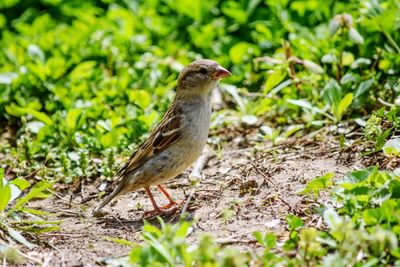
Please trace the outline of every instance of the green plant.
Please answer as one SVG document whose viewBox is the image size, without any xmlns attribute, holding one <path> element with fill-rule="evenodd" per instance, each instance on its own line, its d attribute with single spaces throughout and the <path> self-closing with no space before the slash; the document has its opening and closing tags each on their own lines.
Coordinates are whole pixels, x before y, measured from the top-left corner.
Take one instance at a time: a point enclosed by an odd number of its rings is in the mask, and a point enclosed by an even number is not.
<svg viewBox="0 0 400 267">
<path fill-rule="evenodd" d="M 18 242 L 31 249 L 35 246 L 25 238 L 21 232 L 37 233 L 55 230 L 59 229 L 58 225 L 59 221 L 47 221 L 42 219 L 41 215 L 47 214 L 45 212 L 27 207 L 26 204 L 30 202 L 32 199 L 45 198 L 50 195 L 48 191 L 51 187 L 52 183 L 42 181 L 37 183 L 31 187 L 31 183 L 23 178 L 18 178 L 8 181 L 4 177 L 4 169 L 0 168 L 0 235 L 5 239 L 11 239 Z"/>
<path fill-rule="evenodd" d="M 192 231 L 191 223 L 183 221 L 174 225 L 166 224 L 160 219 L 161 228 L 160 229 L 150 224 L 146 223 L 143 229 L 142 235 L 144 242 L 144 246 L 137 246 L 133 248 L 129 255 L 129 259 L 131 263 L 135 263 L 139 266 L 174 266 L 178 265 L 187 266 L 249 266 L 250 257 L 248 253 L 242 253 L 235 249 L 221 249 L 210 236 L 206 235 L 202 236 L 197 244 L 189 244 L 186 238 Z"/>
</svg>

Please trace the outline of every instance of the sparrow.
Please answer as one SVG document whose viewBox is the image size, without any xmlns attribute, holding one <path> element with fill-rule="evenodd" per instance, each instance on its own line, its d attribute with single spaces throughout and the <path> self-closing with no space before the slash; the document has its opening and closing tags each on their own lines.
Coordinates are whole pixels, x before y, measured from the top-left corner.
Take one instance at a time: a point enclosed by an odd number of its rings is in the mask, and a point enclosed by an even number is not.
<svg viewBox="0 0 400 267">
<path fill-rule="evenodd" d="M 208 137 L 211 115 L 211 95 L 214 88 L 216 88 L 221 78 L 227 77 L 232 74 L 216 62 L 208 59 L 199 59 L 184 67 L 178 78 L 175 98 L 160 122 L 154 129 L 149 136 L 137 149 L 123 166 L 114 176 L 120 177 L 117 187 L 94 211 L 95 214 L 117 196 L 143 188 L 155 209 L 144 214 L 160 214 L 177 204 L 161 184 L 166 181 L 177 176 L 189 167 L 201 154 Z M 158 206 L 150 190 L 150 186 L 156 186 L 170 203 L 162 207 Z"/>
</svg>

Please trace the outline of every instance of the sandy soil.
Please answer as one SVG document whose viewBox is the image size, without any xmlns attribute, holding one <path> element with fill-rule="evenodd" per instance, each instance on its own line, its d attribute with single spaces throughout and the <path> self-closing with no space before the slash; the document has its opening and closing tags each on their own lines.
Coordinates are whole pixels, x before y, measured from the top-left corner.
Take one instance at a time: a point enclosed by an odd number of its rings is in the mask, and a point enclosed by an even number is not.
<svg viewBox="0 0 400 267">
<path fill-rule="evenodd" d="M 336 179 L 340 179 L 351 168 L 359 162 L 345 163 L 335 141 L 319 142 L 303 140 L 302 141 L 290 142 L 272 148 L 266 144 L 258 149 L 235 146 L 223 149 L 218 156 L 212 156 L 203 171 L 203 176 L 195 188 L 189 176 L 190 170 L 165 185 L 176 199 L 187 199 L 190 195 L 191 201 L 187 210 L 189 218 L 195 220 L 193 231 L 188 238 L 189 242 L 195 242 L 199 233 L 211 233 L 220 244 L 239 247 L 243 249 L 253 249 L 257 246 L 252 235 L 253 231 L 272 231 L 277 233 L 283 241 L 287 233 L 285 227 L 285 218 L 287 214 L 295 214 L 304 218 L 307 224 L 320 224 L 320 218 L 312 212 L 313 207 L 328 202 L 328 198 L 321 198 L 316 202 L 309 202 L 296 193 L 305 187 L 307 181 L 328 172 L 336 172 Z M 102 265 L 106 259 L 125 256 L 129 252 L 130 248 L 109 240 L 108 237 L 125 239 L 137 243 L 141 242 L 140 233 L 143 223 L 143 213 L 153 207 L 143 191 L 125 195 L 104 208 L 104 217 L 94 218 L 91 214 L 92 209 L 98 204 L 99 200 L 95 198 L 85 204 L 81 204 L 82 196 L 86 197 L 97 190 L 94 185 L 83 185 L 79 193 L 66 192 L 58 193 L 50 199 L 34 202 L 31 207 L 39 207 L 54 214 L 53 220 L 63 220 L 60 231 L 42 234 L 34 237 L 33 241 L 40 245 L 32 251 L 25 251 L 28 255 L 52 266 L 95 266 Z M 162 216 L 165 221 L 174 222 L 178 220 L 181 211 L 173 211 Z M 154 189 L 157 203 L 167 203 L 162 195 Z M 157 224 L 157 218 L 149 218 L 150 222 Z"/>
</svg>

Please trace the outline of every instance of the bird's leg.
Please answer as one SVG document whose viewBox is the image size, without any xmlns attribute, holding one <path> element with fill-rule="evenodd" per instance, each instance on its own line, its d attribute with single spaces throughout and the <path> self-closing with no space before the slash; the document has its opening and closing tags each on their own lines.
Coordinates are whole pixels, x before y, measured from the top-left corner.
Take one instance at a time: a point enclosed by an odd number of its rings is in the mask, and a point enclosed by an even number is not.
<svg viewBox="0 0 400 267">
<path fill-rule="evenodd" d="M 163 212 L 158 206 L 149 188 L 150 187 L 145 187 L 145 191 L 147 196 L 149 197 L 154 208 L 154 210 L 148 211 L 147 210 L 144 214 L 145 217 L 151 217 L 155 215 L 162 214 Z"/>
<path fill-rule="evenodd" d="M 176 205 L 178 205 L 178 203 L 174 201 L 166 190 L 166 189 L 161 186 L 161 184 L 157 185 L 158 188 L 169 201 L 170 202 L 166 205 L 162 207 L 161 208 L 161 209 L 166 210 Z"/>
</svg>

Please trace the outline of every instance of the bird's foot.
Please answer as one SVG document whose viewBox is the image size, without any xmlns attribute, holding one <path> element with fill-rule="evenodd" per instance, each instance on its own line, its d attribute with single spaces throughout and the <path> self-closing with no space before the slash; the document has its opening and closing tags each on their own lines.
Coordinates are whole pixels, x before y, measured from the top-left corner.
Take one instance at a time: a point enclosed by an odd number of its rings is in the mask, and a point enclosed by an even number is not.
<svg viewBox="0 0 400 267">
<path fill-rule="evenodd" d="M 165 210 L 161 210 L 163 209 L 161 208 L 157 209 L 152 209 L 154 210 L 144 212 L 143 218 L 144 217 L 145 218 L 151 218 L 156 216 L 161 215 L 165 213 Z"/>
<path fill-rule="evenodd" d="M 171 201 L 171 202 L 166 205 L 165 205 L 161 207 L 160 208 L 160 209 L 165 211 L 166 210 L 170 209 L 171 207 L 178 206 L 181 204 L 174 201 Z"/>
</svg>

